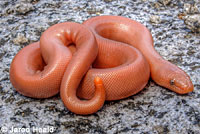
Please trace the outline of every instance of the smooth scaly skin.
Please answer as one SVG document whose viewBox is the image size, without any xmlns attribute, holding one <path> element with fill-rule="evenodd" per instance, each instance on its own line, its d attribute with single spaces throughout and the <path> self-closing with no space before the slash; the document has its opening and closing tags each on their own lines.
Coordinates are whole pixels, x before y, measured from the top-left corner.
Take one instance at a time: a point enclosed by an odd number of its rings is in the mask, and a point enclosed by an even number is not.
<svg viewBox="0 0 200 134">
<path fill-rule="evenodd" d="M 98 16 L 90 19 L 84 22 L 85 26 L 75 23 L 63 23 L 57 24 L 51 27 L 44 32 L 41 37 L 40 42 L 34 43 L 23 48 L 14 58 L 10 68 L 10 80 L 17 91 L 26 96 L 37 98 L 46 98 L 54 95 L 58 93 L 60 88 L 60 94 L 64 104 L 69 110 L 77 114 L 91 114 L 99 110 L 102 106 L 105 100 L 116 100 L 128 97 L 142 90 L 148 81 L 150 75 L 153 80 L 160 85 L 180 94 L 184 94 L 193 91 L 193 85 L 188 75 L 183 71 L 174 65 L 165 60 L 157 53 L 153 47 L 153 42 L 152 37 L 148 29 L 141 24 L 137 22 L 127 18 L 116 16 Z M 88 100 L 80 100 L 77 96 Z M 75 47 L 70 43 L 76 44 L 76 47 Z"/>
<path fill-rule="evenodd" d="M 101 58 L 102 55 L 100 55 L 101 51 L 101 46 L 103 45 L 105 46 L 109 44 L 101 44 L 101 42 L 107 38 L 109 39 L 118 41 L 126 43 L 138 49 L 143 54 L 145 58 L 148 62 L 150 66 L 151 77 L 156 83 L 173 91 L 180 94 L 185 94 L 189 92 L 193 91 L 193 85 L 188 75 L 182 70 L 176 66 L 169 62 L 163 59 L 155 50 L 153 46 L 153 40 L 151 34 L 147 28 L 141 24 L 128 18 L 117 16 L 100 16 L 98 17 L 94 17 L 84 22 L 84 24 L 88 26 L 92 31 L 95 35 L 98 44 L 100 48 L 99 49 L 99 54 L 97 58 Z"/>
</svg>

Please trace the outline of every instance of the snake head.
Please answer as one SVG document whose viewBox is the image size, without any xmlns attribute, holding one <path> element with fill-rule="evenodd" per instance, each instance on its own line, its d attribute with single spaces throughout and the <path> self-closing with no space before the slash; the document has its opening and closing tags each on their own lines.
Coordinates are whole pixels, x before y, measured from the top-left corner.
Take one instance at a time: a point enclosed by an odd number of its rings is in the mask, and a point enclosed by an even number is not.
<svg viewBox="0 0 200 134">
<path fill-rule="evenodd" d="M 171 63 L 167 62 L 168 63 L 159 68 L 157 74 L 160 77 L 156 78 L 154 77 L 153 79 L 160 85 L 169 89 L 179 94 L 186 94 L 193 91 L 194 87 L 192 81 L 191 82 L 190 78 L 183 70 Z"/>
<path fill-rule="evenodd" d="M 175 73 L 170 75 L 169 73 L 168 77 L 169 89 L 170 89 L 177 93 L 181 94 L 185 94 L 193 91 L 194 87 L 189 77 L 186 73 L 181 70 L 182 71 L 174 72 Z"/>
</svg>

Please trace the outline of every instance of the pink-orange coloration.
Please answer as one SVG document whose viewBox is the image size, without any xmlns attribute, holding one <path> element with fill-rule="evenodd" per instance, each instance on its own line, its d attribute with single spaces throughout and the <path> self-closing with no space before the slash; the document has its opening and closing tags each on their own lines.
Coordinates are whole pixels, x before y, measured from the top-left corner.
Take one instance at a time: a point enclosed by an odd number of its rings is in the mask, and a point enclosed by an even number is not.
<svg viewBox="0 0 200 134">
<path fill-rule="evenodd" d="M 117 16 L 100 16 L 89 19 L 82 24 L 68 22 L 57 24 L 47 29 L 42 35 L 39 42 L 28 45 L 19 52 L 12 61 L 10 69 L 10 80 L 17 91 L 26 96 L 37 98 L 45 98 L 50 97 L 60 92 L 61 97 L 64 104 L 69 110 L 75 113 L 84 115 L 91 114 L 99 110 L 103 105 L 105 100 L 115 100 L 122 99 L 137 93 L 143 89 L 147 83 L 150 76 L 158 84 L 180 94 L 184 94 L 193 91 L 193 85 L 188 75 L 178 67 L 163 59 L 154 49 L 152 36 L 147 28 L 141 24 L 128 18 Z"/>
</svg>

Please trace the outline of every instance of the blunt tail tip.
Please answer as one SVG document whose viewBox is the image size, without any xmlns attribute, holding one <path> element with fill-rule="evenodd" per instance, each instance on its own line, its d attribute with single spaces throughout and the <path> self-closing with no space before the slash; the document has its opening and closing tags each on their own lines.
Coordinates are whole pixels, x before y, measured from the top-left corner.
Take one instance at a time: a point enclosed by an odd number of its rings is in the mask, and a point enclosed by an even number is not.
<svg viewBox="0 0 200 134">
<path fill-rule="evenodd" d="M 103 83 L 102 79 L 99 77 L 95 77 L 94 81 L 95 85 L 102 85 Z"/>
</svg>

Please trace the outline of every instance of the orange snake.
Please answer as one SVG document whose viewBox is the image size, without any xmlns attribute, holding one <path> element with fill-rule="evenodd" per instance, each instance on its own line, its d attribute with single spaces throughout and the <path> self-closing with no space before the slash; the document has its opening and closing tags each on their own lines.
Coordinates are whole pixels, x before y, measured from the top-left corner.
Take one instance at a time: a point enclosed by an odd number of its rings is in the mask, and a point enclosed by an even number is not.
<svg viewBox="0 0 200 134">
<path fill-rule="evenodd" d="M 155 50 L 153 46 L 153 40 L 151 34 L 147 28 L 141 24 L 128 18 L 117 16 L 99 16 L 87 20 L 82 24 L 70 22 L 66 22 L 54 25 L 47 29 L 41 36 L 40 41 L 29 45 L 25 47 L 16 55 L 11 64 L 10 71 L 10 80 L 18 92 L 26 96 L 36 98 L 45 98 L 50 97 L 56 94 L 60 91 L 61 98 L 65 106 L 71 111 L 75 113 L 84 115 L 91 114 L 99 110 L 103 105 L 105 100 L 115 100 L 122 99 L 137 93 L 143 89 L 147 83 L 150 76 L 158 84 L 180 94 L 184 94 L 193 91 L 193 85 L 188 75 L 178 67 L 163 59 Z"/>
</svg>

